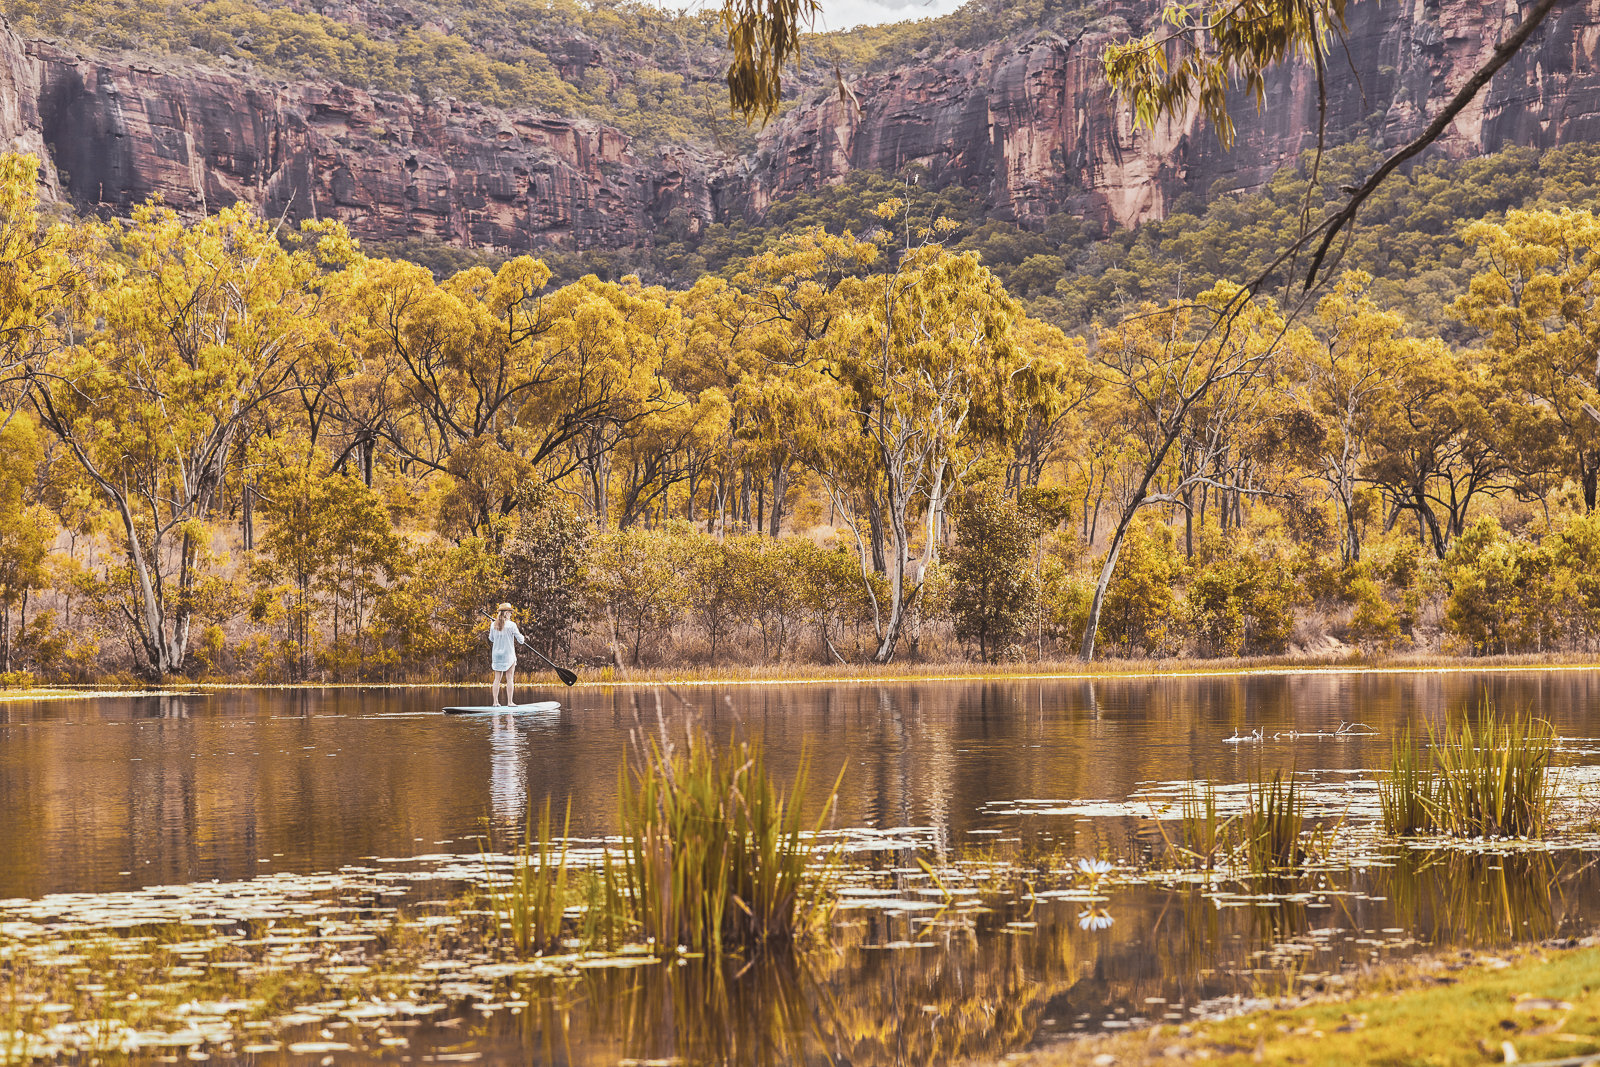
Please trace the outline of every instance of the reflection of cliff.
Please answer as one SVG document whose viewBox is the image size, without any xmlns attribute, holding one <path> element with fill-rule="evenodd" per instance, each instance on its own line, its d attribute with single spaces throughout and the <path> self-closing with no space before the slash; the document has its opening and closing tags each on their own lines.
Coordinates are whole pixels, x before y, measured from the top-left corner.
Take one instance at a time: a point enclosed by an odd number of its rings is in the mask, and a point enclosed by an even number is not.
<svg viewBox="0 0 1600 1067">
<path fill-rule="evenodd" d="M 276 216 L 341 218 L 364 238 L 426 237 L 511 251 L 551 244 L 577 248 L 630 246 L 647 242 L 671 218 L 679 235 L 860 170 L 920 169 L 928 182 L 966 186 L 997 216 L 1029 223 L 1063 210 L 1126 224 L 1167 213 L 1182 193 L 1252 186 L 1314 143 L 1315 82 L 1306 69 L 1275 74 L 1264 111 L 1244 102 L 1236 110 L 1240 143 L 1226 153 L 1197 118 L 1139 131 L 1110 99 L 1099 62 L 1101 48 L 1156 12 L 1155 0 L 1133 0 L 1071 35 L 1026 33 L 966 51 L 954 49 L 854 81 L 859 113 L 828 93 L 799 103 L 765 133 L 751 158 L 730 161 L 694 145 L 643 151 L 616 129 L 588 120 L 372 92 L 314 78 L 290 84 L 207 67 L 79 55 L 59 43 L 27 42 L 0 28 L 0 142 L 46 156 L 48 192 L 66 194 L 79 206 L 119 210 L 154 193 L 185 212 L 212 209 L 243 199 Z M 1332 51 L 1327 119 L 1334 144 L 1365 137 L 1390 148 L 1415 134 L 1521 18 L 1518 6 L 1483 0 L 1372 0 L 1350 6 L 1349 48 Z M 1600 0 L 1564 4 L 1448 131 L 1441 150 L 1464 156 L 1515 144 L 1541 146 L 1600 138 Z"/>
</svg>

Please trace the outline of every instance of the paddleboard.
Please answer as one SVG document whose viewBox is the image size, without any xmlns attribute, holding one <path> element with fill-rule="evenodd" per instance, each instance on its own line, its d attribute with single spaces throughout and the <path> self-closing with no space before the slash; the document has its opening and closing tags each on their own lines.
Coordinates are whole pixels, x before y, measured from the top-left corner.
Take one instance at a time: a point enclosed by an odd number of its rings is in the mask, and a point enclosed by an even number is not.
<svg viewBox="0 0 1600 1067">
<path fill-rule="evenodd" d="M 459 706 L 445 707 L 442 711 L 447 714 L 529 713 L 557 711 L 562 705 L 556 701 L 544 701 L 526 704 L 514 705 Z"/>
</svg>

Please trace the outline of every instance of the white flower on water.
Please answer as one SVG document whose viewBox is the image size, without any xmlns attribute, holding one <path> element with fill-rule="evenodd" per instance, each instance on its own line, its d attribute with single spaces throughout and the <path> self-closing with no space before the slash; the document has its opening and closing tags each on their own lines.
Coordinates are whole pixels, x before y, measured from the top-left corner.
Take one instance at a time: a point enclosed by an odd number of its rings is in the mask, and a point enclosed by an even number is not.
<svg viewBox="0 0 1600 1067">
<path fill-rule="evenodd" d="M 1113 865 L 1104 859 L 1086 859 L 1080 858 L 1077 862 L 1077 868 L 1085 875 L 1096 880 L 1113 870 Z"/>
<path fill-rule="evenodd" d="M 1078 924 L 1082 930 L 1101 930 L 1109 928 L 1115 920 L 1104 907 L 1097 905 L 1092 905 L 1078 914 Z"/>
</svg>

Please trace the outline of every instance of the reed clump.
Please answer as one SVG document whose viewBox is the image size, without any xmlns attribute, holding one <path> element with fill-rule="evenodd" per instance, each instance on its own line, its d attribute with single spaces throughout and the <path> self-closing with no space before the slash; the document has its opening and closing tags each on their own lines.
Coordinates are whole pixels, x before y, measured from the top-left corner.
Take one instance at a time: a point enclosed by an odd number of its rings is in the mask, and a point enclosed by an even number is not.
<svg viewBox="0 0 1600 1067">
<path fill-rule="evenodd" d="M 692 736 L 680 752 L 653 743 L 636 767 L 623 767 L 619 785 L 621 828 L 625 841 L 620 862 L 620 899 L 632 928 L 663 955 L 681 948 L 711 954 L 799 941 L 824 923 L 831 913 L 831 887 L 837 872 L 837 856 L 817 857 L 802 822 L 807 766 L 803 758 L 787 797 L 767 771 L 761 745 L 747 742 L 718 749 L 703 738 Z M 840 783 L 836 780 L 822 810 L 831 810 Z"/>
<path fill-rule="evenodd" d="M 1386 833 L 1398 835 L 1410 835 L 1427 832 L 1434 826 L 1433 807 L 1437 800 L 1437 784 L 1433 765 L 1419 751 L 1409 727 L 1392 746 L 1387 776 L 1380 780 L 1379 795 L 1381 818 Z"/>
<path fill-rule="evenodd" d="M 1204 870 L 1214 870 L 1232 847 L 1232 831 L 1238 816 L 1225 817 L 1220 814 L 1215 784 L 1207 782 L 1198 787 L 1192 782 L 1187 784 L 1179 801 L 1180 841 L 1174 843 L 1169 837 L 1166 842 L 1169 850 L 1181 854 L 1187 861 Z"/>
<path fill-rule="evenodd" d="M 551 800 L 547 799 L 535 825 L 531 805 L 522 841 L 513 848 L 511 873 L 505 877 L 492 870 L 485 855 L 486 889 L 496 932 L 517 954 L 525 956 L 547 952 L 560 948 L 571 877 L 568 842 L 572 806 L 569 798 L 561 835 L 553 836 Z"/>
<path fill-rule="evenodd" d="M 1292 776 L 1276 770 L 1270 779 L 1258 779 L 1251 788 L 1247 807 L 1241 817 L 1239 836 L 1246 867 L 1254 874 L 1297 870 L 1308 856 L 1301 840 L 1306 821 L 1304 800 Z"/>
<path fill-rule="evenodd" d="M 1431 762 L 1417 752 L 1408 732 L 1391 752 L 1390 771 L 1379 784 L 1384 831 L 1395 834 L 1438 833 L 1459 837 L 1486 838 L 1506 837 L 1537 838 L 1547 833 L 1553 812 L 1555 783 L 1550 769 L 1556 737 L 1551 723 L 1519 712 L 1502 719 L 1491 704 L 1484 707 L 1476 726 L 1466 720 L 1457 727 L 1447 727 L 1431 746 Z"/>
<path fill-rule="evenodd" d="M 1217 788 L 1212 783 L 1188 784 L 1178 802 L 1178 833 L 1175 840 L 1157 821 L 1169 852 L 1182 857 L 1184 864 L 1208 871 L 1225 867 L 1231 873 L 1258 876 L 1298 872 L 1314 856 L 1327 851 L 1329 828 L 1317 826 L 1307 813 L 1307 803 L 1291 772 L 1275 771 L 1270 778 L 1258 776 L 1246 785 L 1246 808 L 1230 817 L 1221 813 Z"/>
</svg>

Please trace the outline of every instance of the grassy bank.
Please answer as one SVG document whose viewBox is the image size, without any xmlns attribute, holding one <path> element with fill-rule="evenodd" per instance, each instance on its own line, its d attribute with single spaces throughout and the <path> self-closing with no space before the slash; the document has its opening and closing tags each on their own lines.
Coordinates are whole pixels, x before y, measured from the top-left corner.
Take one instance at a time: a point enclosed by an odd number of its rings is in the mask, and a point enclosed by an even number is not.
<svg viewBox="0 0 1600 1067">
<path fill-rule="evenodd" d="M 1007 1060 L 1025 1067 L 1132 1067 L 1198 1059 L 1220 1064 L 1274 1063 L 1324 1067 L 1349 1064 L 1440 1065 L 1560 1061 L 1600 1054 L 1600 948 L 1589 937 L 1576 947 L 1534 947 L 1493 956 L 1468 952 L 1417 959 L 1377 968 L 1336 990 L 1280 999 L 1275 1007 L 1216 1022 L 1201 1021 L 1088 1039 Z"/>
<path fill-rule="evenodd" d="M 689 665 L 652 668 L 579 668 L 578 688 L 652 686 L 871 683 L 875 684 L 983 680 L 1006 681 L 1302 675 L 1307 674 L 1504 673 L 1547 671 L 1600 671 L 1600 660 L 1591 655 L 1557 655 L 1543 654 L 1469 658 L 1443 655 L 1311 657 L 1276 657 L 1213 659 L 1190 658 L 1080 661 L 1076 659 L 988 664 L 963 661 L 878 664 L 799 664 L 720 666 Z M 487 672 L 483 678 L 418 680 L 403 682 L 319 681 L 296 683 L 237 681 L 177 680 L 159 686 L 122 677 L 98 684 L 21 686 L 0 690 L 0 701 L 81 697 L 85 695 L 158 695 L 165 692 L 221 691 L 237 689 L 410 689 L 488 685 Z M 565 688 L 546 670 L 518 674 L 519 688 L 560 691 Z"/>
</svg>

